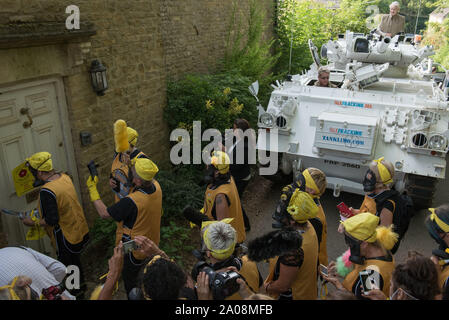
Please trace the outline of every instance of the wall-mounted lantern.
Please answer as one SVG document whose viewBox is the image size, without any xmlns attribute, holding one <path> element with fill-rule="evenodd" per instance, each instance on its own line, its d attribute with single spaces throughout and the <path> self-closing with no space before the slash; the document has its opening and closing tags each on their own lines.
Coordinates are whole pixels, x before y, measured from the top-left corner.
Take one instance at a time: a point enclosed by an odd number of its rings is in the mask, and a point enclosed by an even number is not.
<svg viewBox="0 0 449 320">
<path fill-rule="evenodd" d="M 106 68 L 102 65 L 100 61 L 96 60 L 93 60 L 89 71 L 91 75 L 92 86 L 94 91 L 100 96 L 104 96 L 104 91 L 108 89 L 108 85 L 106 77 Z"/>
</svg>

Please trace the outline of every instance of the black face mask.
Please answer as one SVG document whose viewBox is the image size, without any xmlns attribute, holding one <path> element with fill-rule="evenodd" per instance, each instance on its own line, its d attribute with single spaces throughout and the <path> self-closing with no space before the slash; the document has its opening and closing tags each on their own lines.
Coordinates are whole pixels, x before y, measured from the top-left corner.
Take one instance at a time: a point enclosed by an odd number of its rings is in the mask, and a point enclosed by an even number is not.
<svg viewBox="0 0 449 320">
<path fill-rule="evenodd" d="M 203 182 L 208 185 L 214 182 L 215 178 L 215 168 L 211 165 L 210 164 L 206 170 L 206 171 L 205 175 L 203 179 Z"/>
<path fill-rule="evenodd" d="M 443 251 L 448 247 L 446 243 L 439 235 L 436 229 L 435 230 L 434 222 L 430 221 L 426 221 L 426 227 L 430 236 L 434 239 L 439 246 L 439 248 L 443 250 Z"/>
<path fill-rule="evenodd" d="M 364 192 L 370 192 L 374 191 L 376 183 L 377 183 L 375 174 L 374 173 L 370 168 L 366 173 L 364 179 L 362 183 L 363 185 Z M 371 175 L 370 179 L 369 177 L 368 179 L 368 175 Z"/>
<path fill-rule="evenodd" d="M 360 247 L 361 241 L 356 240 L 352 238 L 345 234 L 345 243 L 349 246 L 351 255 L 350 254 L 349 260 L 354 263 L 356 264 L 363 265 L 365 258 L 361 256 L 360 249 Z"/>
<path fill-rule="evenodd" d="M 33 175 L 34 179 L 33 186 L 34 188 L 39 187 L 45 184 L 45 181 L 42 180 L 37 177 L 38 170 L 35 169 L 30 166 L 32 165 L 29 165 L 28 168 L 32 175 Z"/>
</svg>

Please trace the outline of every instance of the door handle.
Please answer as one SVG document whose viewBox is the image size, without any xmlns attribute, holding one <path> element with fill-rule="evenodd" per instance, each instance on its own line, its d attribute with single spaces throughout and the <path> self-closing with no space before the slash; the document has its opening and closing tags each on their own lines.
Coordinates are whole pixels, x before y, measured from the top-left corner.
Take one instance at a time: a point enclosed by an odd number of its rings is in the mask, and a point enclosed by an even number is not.
<svg viewBox="0 0 449 320">
<path fill-rule="evenodd" d="M 29 128 L 32 125 L 33 121 L 29 113 L 29 108 L 22 108 L 21 107 L 20 112 L 22 115 L 26 115 L 29 121 L 25 121 L 23 124 L 24 129 L 25 128 Z"/>
</svg>

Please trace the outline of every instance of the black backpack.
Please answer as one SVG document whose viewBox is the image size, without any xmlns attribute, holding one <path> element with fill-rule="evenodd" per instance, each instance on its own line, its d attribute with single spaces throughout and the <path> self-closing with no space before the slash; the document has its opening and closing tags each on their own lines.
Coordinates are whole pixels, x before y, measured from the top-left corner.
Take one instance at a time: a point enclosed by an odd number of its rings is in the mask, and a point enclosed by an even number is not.
<svg viewBox="0 0 449 320">
<path fill-rule="evenodd" d="M 403 237 L 407 231 L 411 220 L 414 214 L 413 207 L 413 202 L 411 198 L 406 194 L 401 194 L 395 190 L 389 190 L 384 192 L 375 198 L 377 207 L 377 214 L 380 215 L 380 213 L 383 208 L 386 201 L 392 202 L 394 207 L 393 217 L 394 231 L 399 235 L 399 239 L 398 244 Z"/>
</svg>

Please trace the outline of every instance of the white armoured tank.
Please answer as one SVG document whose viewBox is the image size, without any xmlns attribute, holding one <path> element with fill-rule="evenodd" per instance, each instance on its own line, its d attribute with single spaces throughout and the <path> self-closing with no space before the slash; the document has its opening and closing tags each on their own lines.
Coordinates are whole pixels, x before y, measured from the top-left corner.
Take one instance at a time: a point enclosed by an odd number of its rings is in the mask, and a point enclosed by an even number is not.
<svg viewBox="0 0 449 320">
<path fill-rule="evenodd" d="M 330 40 L 321 49 L 321 58 L 329 63 L 325 66 L 330 72 L 330 81 L 337 87 L 320 87 L 315 85 L 321 64 L 317 49 L 309 39 L 309 44 L 314 61 L 309 70 L 302 74 L 288 76 L 286 81 L 277 82 L 266 110 L 259 105 L 259 127 L 258 148 L 279 154 L 281 172 L 285 174 L 297 173 L 307 167 L 318 167 L 326 173 L 329 187 L 337 197 L 341 191 L 364 194 L 361 182 L 371 160 L 383 156 L 395 165 L 395 188 L 399 191 L 407 190 L 418 206 L 430 206 L 437 180 L 445 177 L 449 132 L 449 110 L 446 73 L 437 82 L 433 60 L 428 58 L 434 54 L 432 47 L 420 47 L 415 41 L 414 35 L 398 35 L 393 38 L 382 38 L 372 33 L 368 35 L 356 34 L 348 31 L 336 40 Z"/>
</svg>

